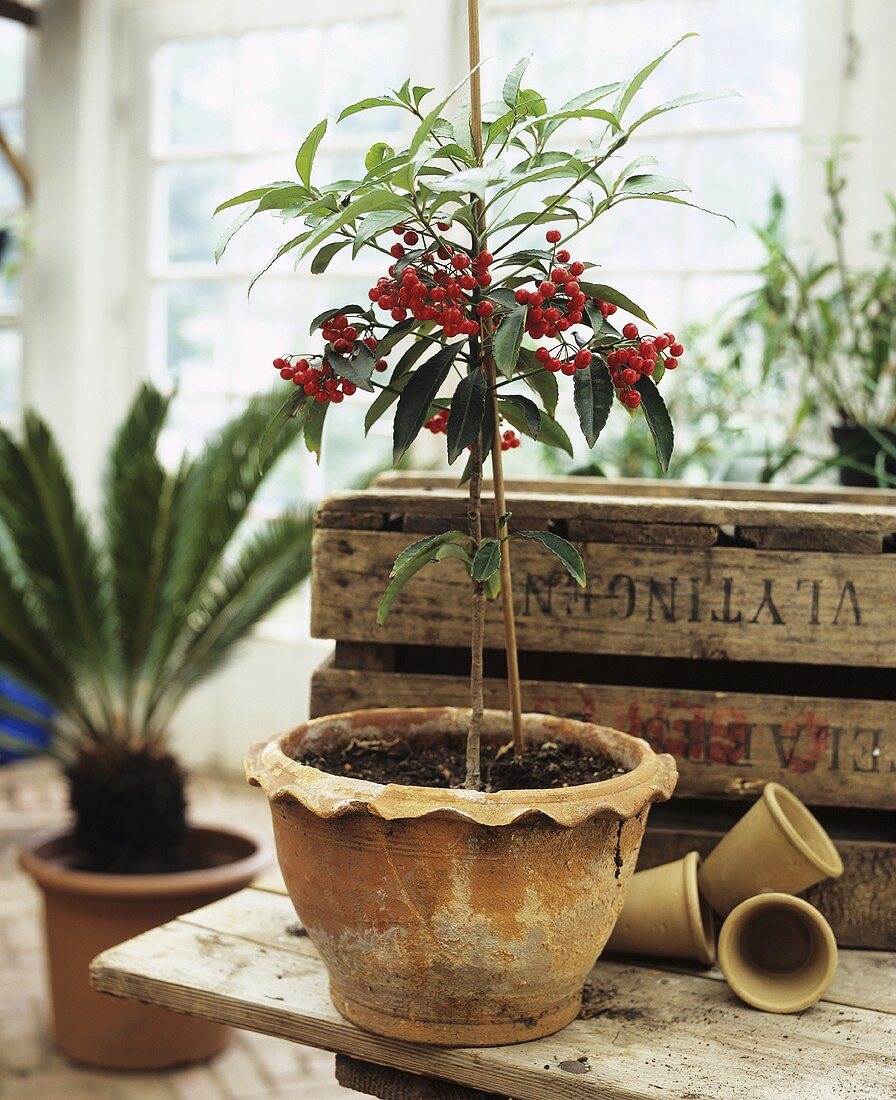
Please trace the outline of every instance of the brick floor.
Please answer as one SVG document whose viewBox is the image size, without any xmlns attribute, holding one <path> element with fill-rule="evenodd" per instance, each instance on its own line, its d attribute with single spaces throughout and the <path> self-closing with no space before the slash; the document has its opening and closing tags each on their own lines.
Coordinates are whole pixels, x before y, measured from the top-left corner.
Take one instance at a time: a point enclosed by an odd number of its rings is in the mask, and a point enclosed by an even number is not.
<svg viewBox="0 0 896 1100">
<path fill-rule="evenodd" d="M 41 830 L 62 825 L 66 819 L 65 790 L 53 768 L 44 761 L 0 768 L 0 1099 L 5 1100 L 341 1100 L 359 1096 L 334 1082 L 333 1055 L 266 1036 L 236 1031 L 230 1047 L 210 1063 L 173 1072 L 143 1074 L 96 1071 L 75 1066 L 54 1048 L 48 1029 L 48 1009 L 43 966 L 43 945 L 38 892 L 18 869 L 15 859 L 20 846 Z M 191 799 L 194 820 L 208 823 L 234 821 L 264 837 L 269 835 L 268 809 L 262 796 L 236 780 L 201 777 L 192 782 Z"/>
</svg>

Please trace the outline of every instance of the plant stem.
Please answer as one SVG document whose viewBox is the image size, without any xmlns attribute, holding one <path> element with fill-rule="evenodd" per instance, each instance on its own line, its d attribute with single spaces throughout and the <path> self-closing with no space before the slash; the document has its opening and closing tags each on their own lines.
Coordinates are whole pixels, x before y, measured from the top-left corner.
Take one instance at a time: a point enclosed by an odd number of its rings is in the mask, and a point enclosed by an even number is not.
<svg viewBox="0 0 896 1100">
<path fill-rule="evenodd" d="M 466 743 L 466 772 L 464 786 L 468 789 L 479 790 L 481 785 L 480 767 L 481 747 L 481 733 L 484 707 L 483 688 L 483 658 L 485 615 L 485 600 L 483 584 L 474 579 L 472 593 L 471 676 L 470 680 L 471 714 Z M 482 462 L 482 439 L 481 432 L 471 449 L 468 506 L 468 517 L 470 534 L 475 546 L 480 543 L 482 536 L 481 511 Z"/>
<path fill-rule="evenodd" d="M 510 541 L 504 537 L 501 544 L 501 586 L 509 699 L 515 756 L 520 757 L 523 749 L 521 696 L 513 600 Z M 490 318 L 483 321 L 482 363 L 492 403 L 494 434 L 491 451 L 496 537 L 502 538 L 501 520 L 507 515 L 501 445 L 500 417 L 497 396 L 497 374 L 491 348 L 494 325 Z M 483 164 L 481 82 L 480 77 L 479 0 L 468 0 L 469 63 L 472 72 L 470 83 L 472 141 L 477 164 Z M 484 200 L 478 198 L 475 206 L 478 250 L 486 247 L 487 223 Z M 476 613 L 476 603 L 474 599 L 474 620 Z M 474 641 L 477 632 L 474 624 Z"/>
</svg>

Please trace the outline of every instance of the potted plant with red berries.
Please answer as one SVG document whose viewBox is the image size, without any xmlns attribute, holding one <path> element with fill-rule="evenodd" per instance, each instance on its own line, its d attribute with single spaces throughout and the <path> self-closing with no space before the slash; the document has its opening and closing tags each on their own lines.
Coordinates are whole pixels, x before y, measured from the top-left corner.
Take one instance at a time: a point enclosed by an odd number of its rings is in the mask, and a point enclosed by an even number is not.
<svg viewBox="0 0 896 1100">
<path fill-rule="evenodd" d="M 301 422 L 309 449 L 318 453 L 328 409 L 361 389 L 375 395 L 366 416 L 367 427 L 394 408 L 394 456 L 401 459 L 424 427 L 446 434 L 449 463 L 466 454 L 469 530 L 447 530 L 409 545 L 396 559 L 379 611 L 381 623 L 404 586 L 431 562 L 466 571 L 471 581 L 471 707 L 372 710 L 324 717 L 251 749 L 246 775 L 270 797 L 281 869 L 298 912 L 328 967 L 332 999 L 341 1012 L 362 1027 L 393 1037 L 450 1045 L 504 1044 L 550 1034 L 577 1016 L 584 979 L 609 935 L 633 870 L 650 803 L 670 797 L 677 776 L 673 759 L 654 754 L 645 742 L 604 727 L 520 711 L 509 550 L 519 538 L 540 543 L 583 586 L 584 564 L 574 547 L 551 531 L 513 530 L 504 492 L 501 452 L 522 435 L 565 448 L 569 440 L 557 419 L 558 375 L 569 376 L 583 435 L 593 447 L 615 402 L 647 423 L 664 469 L 672 450 L 672 425 L 656 384 L 684 351 L 671 334 L 643 338 L 633 320 L 619 330 L 611 320 L 619 309 L 645 322 L 646 314 L 619 291 L 593 280 L 594 264 L 573 257 L 572 239 L 613 207 L 639 198 L 687 204 L 685 183 L 651 172 L 652 157 L 614 163 L 634 132 L 654 117 L 708 96 L 686 96 L 625 121 L 634 98 L 668 50 L 625 82 L 588 90 L 555 110 L 523 82 L 526 58 L 505 79 L 501 103 L 480 107 L 476 3 L 470 0 L 471 76 L 430 107 L 431 89 L 411 85 L 347 106 L 339 120 L 364 110 L 393 109 L 406 113 L 414 127 L 407 149 L 372 146 L 361 179 L 321 187 L 312 180 L 312 162 L 328 123 L 317 125 L 297 153 L 298 180 L 259 187 L 223 204 L 247 206 L 236 227 L 267 209 L 302 227 L 275 255 L 312 256 L 312 271 L 322 271 L 341 250 L 380 252 L 389 268 L 370 290 L 368 303 L 337 306 L 315 319 L 324 349 L 274 363 L 292 389 L 260 450 L 292 419 Z M 487 600 L 502 599 L 511 705 L 507 712 L 483 710 L 483 633 Z M 490 458 L 494 487 L 494 521 L 487 531 L 482 508 L 483 462 Z M 571 120 L 594 129 L 590 140 L 566 147 L 562 131 Z M 468 83 L 469 91 L 449 123 L 445 106 Z M 550 182 L 557 190 L 534 206 L 527 196 Z"/>
</svg>

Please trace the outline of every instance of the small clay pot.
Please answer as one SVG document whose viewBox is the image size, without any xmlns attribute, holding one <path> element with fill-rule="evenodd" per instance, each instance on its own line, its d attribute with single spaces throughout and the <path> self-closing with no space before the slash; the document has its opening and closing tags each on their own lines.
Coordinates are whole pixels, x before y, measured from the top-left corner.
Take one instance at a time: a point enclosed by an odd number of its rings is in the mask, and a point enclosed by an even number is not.
<svg viewBox="0 0 896 1100">
<path fill-rule="evenodd" d="M 78 853 L 70 834 L 57 835 L 22 853 L 20 862 L 43 892 L 55 1040 L 64 1053 L 76 1061 L 106 1068 L 136 1070 L 165 1068 L 209 1058 L 224 1047 L 231 1032 L 224 1026 L 95 992 L 89 985 L 89 963 L 102 951 L 187 912 L 221 898 L 249 884 L 270 861 L 270 853 L 249 837 L 223 829 L 193 828 L 192 837 L 207 866 L 201 869 L 167 874 L 103 874 L 77 870 Z"/>
<path fill-rule="evenodd" d="M 471 712 L 455 708 L 361 710 L 318 719 L 252 749 L 246 761 L 247 777 L 270 797 L 280 867 L 300 918 L 327 967 L 333 1004 L 357 1026 L 392 1038 L 450 1046 L 493 1045 L 520 1042 L 555 1033 L 578 1015 L 584 980 L 609 937 L 634 869 L 650 804 L 670 797 L 678 774 L 672 756 L 656 754 L 643 740 L 592 724 L 544 715 L 524 715 L 523 732 L 528 744 L 568 740 L 608 755 L 627 771 L 608 780 L 566 788 L 489 792 L 375 783 L 306 767 L 293 759 L 308 750 L 332 750 L 355 739 L 404 740 L 423 745 L 462 746 Z M 508 741 L 512 722 L 507 712 L 487 711 L 482 741 L 500 745 Z"/>
<path fill-rule="evenodd" d="M 636 873 L 632 878 L 624 906 L 606 946 L 606 951 L 622 954 L 689 959 L 708 965 L 715 961 L 715 937 L 713 919 L 709 906 L 699 894 L 698 884 L 699 855 L 695 850 L 679 860 Z"/>
<path fill-rule="evenodd" d="M 838 952 L 834 935 L 823 915 L 805 900 L 781 893 L 767 893 L 750 898 L 736 907 L 724 922 L 720 933 L 718 947 L 719 965 L 730 987 L 745 1002 L 766 1012 L 781 1013 L 797 1013 L 816 1003 L 828 989 L 836 973 Z"/>
<path fill-rule="evenodd" d="M 759 799 L 704 860 L 699 873 L 699 889 L 715 911 L 724 917 L 745 899 L 764 892 L 798 893 L 826 878 L 840 876 L 843 871 L 842 861 L 833 843 L 821 825 L 797 797 L 778 783 L 771 782 L 766 784 Z"/>
</svg>

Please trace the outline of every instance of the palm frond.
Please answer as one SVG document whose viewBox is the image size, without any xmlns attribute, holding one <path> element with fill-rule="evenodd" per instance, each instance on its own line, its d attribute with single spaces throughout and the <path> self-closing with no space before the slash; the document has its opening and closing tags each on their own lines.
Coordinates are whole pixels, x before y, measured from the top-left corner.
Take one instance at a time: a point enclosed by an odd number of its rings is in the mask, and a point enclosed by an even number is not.
<svg viewBox="0 0 896 1100">
<path fill-rule="evenodd" d="M 112 718 L 108 668 L 112 648 L 108 593 L 97 552 L 85 521 L 77 508 L 65 465 L 46 424 L 31 411 L 25 415 L 23 442 L 19 446 L 6 431 L 0 430 L 0 498 L 3 523 L 16 556 L 13 565 L 33 599 L 52 638 L 73 673 L 89 673 L 107 717 Z"/>
<path fill-rule="evenodd" d="M 243 522 L 260 486 L 263 476 L 258 463 L 257 448 L 265 427 L 279 406 L 281 394 L 268 393 L 252 399 L 244 412 L 230 420 L 215 438 L 209 441 L 201 455 L 186 469 L 173 520 L 176 536 L 164 585 L 163 598 L 143 672 L 144 682 L 151 685 L 161 677 L 172 653 L 180 648 L 179 638 L 209 581 L 215 574 L 237 530 Z M 295 433 L 283 432 L 272 446 L 270 467 L 295 438 Z"/>
<path fill-rule="evenodd" d="M 169 527 L 172 483 L 156 456 L 156 447 L 171 399 L 149 385 L 143 385 L 113 443 L 106 472 L 104 509 L 106 544 L 116 616 L 117 647 L 125 683 L 130 685 L 148 644 L 149 630 L 159 591 L 159 530 Z"/>
<path fill-rule="evenodd" d="M 309 576 L 311 567 L 311 542 L 313 530 L 313 508 L 283 515 L 269 522 L 246 542 L 236 562 L 213 578 L 202 593 L 195 609 L 184 625 L 183 645 L 173 657 L 162 682 L 157 717 L 166 720 L 186 693 L 223 664 L 231 655 L 237 643 L 284 598 Z"/>
</svg>

